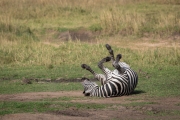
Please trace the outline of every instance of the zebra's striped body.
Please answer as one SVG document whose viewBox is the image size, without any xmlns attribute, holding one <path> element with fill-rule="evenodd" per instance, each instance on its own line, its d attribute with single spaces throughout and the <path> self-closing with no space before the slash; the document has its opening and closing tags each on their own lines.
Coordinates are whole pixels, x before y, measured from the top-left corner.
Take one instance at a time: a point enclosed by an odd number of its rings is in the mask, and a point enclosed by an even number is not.
<svg viewBox="0 0 180 120">
<path fill-rule="evenodd" d="M 105 67 L 103 65 L 104 62 L 107 62 L 111 60 L 111 58 L 107 57 L 101 60 L 98 65 L 100 69 L 104 72 L 104 75 L 95 73 L 90 67 L 85 64 L 82 65 L 83 68 L 91 72 L 94 76 L 97 79 L 101 82 L 101 86 L 99 86 L 94 82 L 93 82 L 86 78 L 83 78 L 84 81 L 82 83 L 84 87 L 84 95 L 89 96 L 108 97 L 120 96 L 127 95 L 131 94 L 134 90 L 137 85 L 138 81 L 138 75 L 131 69 L 129 65 L 123 62 L 119 62 L 121 55 L 117 56 L 116 60 L 115 61 L 114 56 L 112 52 L 111 52 L 113 65 L 116 69 L 112 71 Z"/>
<path fill-rule="evenodd" d="M 114 71 L 110 71 L 109 69 L 105 68 L 106 76 L 107 76 L 106 80 L 103 79 L 106 77 L 101 74 L 97 74 L 96 76 L 98 76 L 100 81 L 102 85 L 100 87 L 94 82 L 92 82 L 87 79 L 84 80 L 83 85 L 83 86 L 87 86 L 87 91 L 84 91 L 90 94 L 90 96 L 106 97 L 110 97 L 119 96 L 127 95 L 131 94 L 134 90 L 136 86 L 138 81 L 138 77 L 136 73 L 131 69 L 130 68 L 126 68 L 125 72 L 122 75 L 118 73 L 119 72 L 115 69 Z M 104 81 L 106 81 L 107 82 L 101 82 Z"/>
</svg>

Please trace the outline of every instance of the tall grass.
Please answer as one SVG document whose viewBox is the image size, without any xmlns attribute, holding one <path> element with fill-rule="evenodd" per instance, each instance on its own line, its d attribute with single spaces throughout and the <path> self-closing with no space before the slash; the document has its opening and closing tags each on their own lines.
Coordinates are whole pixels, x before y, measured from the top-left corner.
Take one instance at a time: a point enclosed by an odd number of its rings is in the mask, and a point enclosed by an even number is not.
<svg viewBox="0 0 180 120">
<path fill-rule="evenodd" d="M 118 32 L 123 35 L 127 35 L 131 34 L 138 33 L 140 25 L 141 27 L 144 22 L 145 24 L 145 18 L 141 15 L 134 12 L 133 13 L 129 13 L 123 10 L 119 10 L 117 9 L 115 10 L 105 11 L 102 15 L 101 13 L 100 20 L 102 22 L 100 22 L 103 29 L 103 31 L 106 35 L 106 33 L 111 34 L 117 34 Z"/>
<path fill-rule="evenodd" d="M 77 29 L 83 27 L 86 29 L 92 29 L 106 35 L 113 34 L 143 36 L 149 34 L 161 36 L 179 34 L 180 32 L 180 19 L 179 2 L 176 0 L 155 0 L 151 1 L 143 0 L 132 0 L 128 1 L 122 0 L 115 0 L 114 2 L 107 0 L 97 0 L 92 1 L 78 0 L 74 1 L 70 0 L 52 0 L 54 1 L 44 0 L 39 1 L 33 0 L 23 0 L 25 1 L 17 0 L 1 0 L 0 3 L 0 55 L 0 66 L 9 65 L 23 65 L 27 66 L 34 65 L 59 65 L 87 63 L 94 64 L 105 56 L 103 55 L 108 53 L 107 52 L 102 44 L 92 45 L 87 43 L 75 42 L 61 42 L 56 47 L 52 45 L 47 45 L 43 43 L 45 37 L 49 35 L 51 39 L 54 39 L 52 34 L 54 31 L 58 32 L 62 29 L 66 30 L 73 29 Z M 113 47 L 120 53 L 125 53 L 124 61 L 131 63 L 129 64 L 150 65 L 157 65 L 159 61 L 164 65 L 179 65 L 179 49 L 175 47 L 172 48 L 151 50 L 133 50 L 130 48 L 119 48 L 118 45 Z"/>
<path fill-rule="evenodd" d="M 78 0 L 74 1 L 70 0 L 52 0 L 54 1 L 44 0 L 38 1 L 32 0 L 28 0 L 23 1 L 17 0 L 16 1 L 10 0 L 1 0 L 0 3 L 1 8 L 0 9 L 1 14 L 0 17 L 0 23 L 2 24 L 9 25 L 10 29 L 17 25 L 20 27 L 24 27 L 29 29 L 32 33 L 35 32 L 39 36 L 43 36 L 40 34 L 45 29 L 57 30 L 58 28 L 75 29 L 82 27 L 86 28 L 86 29 L 94 27 L 96 28 L 96 30 L 102 31 L 103 34 L 112 34 L 133 35 L 144 36 L 144 34 L 157 35 L 163 36 L 164 34 L 169 35 L 180 34 L 180 21 L 179 0 L 147 0 L 132 0 L 128 1 L 122 0 L 117 0 L 113 1 L 103 0 L 90 1 Z M 5 26 L 1 25 L 1 31 L 6 31 Z M 9 20 L 13 21 L 9 24 Z"/>
<path fill-rule="evenodd" d="M 156 9 L 157 5 L 145 4 L 141 5 L 141 4 L 134 7 L 133 5 L 129 5 L 129 7 L 132 7 L 131 10 L 125 8 L 125 9 L 120 8 L 110 9 L 103 12 L 100 16 L 101 25 L 105 34 L 109 33 L 110 34 L 116 34 L 118 33 L 122 35 L 133 35 L 144 36 L 144 34 L 158 35 L 163 36 L 165 37 L 164 33 L 166 33 L 167 37 L 168 35 L 179 34 L 180 32 L 180 19 L 179 12 L 169 12 L 168 9 L 163 11 L 159 10 L 162 9 L 162 10 L 165 8 Z M 173 8 L 169 8 L 170 11 Z M 145 10 L 149 8 L 149 11 Z M 146 7 L 141 7 L 144 5 Z"/>
</svg>

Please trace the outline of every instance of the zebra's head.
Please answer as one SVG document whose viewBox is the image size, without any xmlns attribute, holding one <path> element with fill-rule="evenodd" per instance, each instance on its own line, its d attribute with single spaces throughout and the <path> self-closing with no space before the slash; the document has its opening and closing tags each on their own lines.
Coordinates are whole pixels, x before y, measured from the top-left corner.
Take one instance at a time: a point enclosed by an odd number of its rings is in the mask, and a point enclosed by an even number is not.
<svg viewBox="0 0 180 120">
<path fill-rule="evenodd" d="M 87 78 L 82 78 L 83 81 L 82 84 L 84 88 L 83 94 L 86 96 L 91 96 L 91 92 L 92 93 L 94 88 L 99 86 L 94 82 L 91 81 Z"/>
</svg>

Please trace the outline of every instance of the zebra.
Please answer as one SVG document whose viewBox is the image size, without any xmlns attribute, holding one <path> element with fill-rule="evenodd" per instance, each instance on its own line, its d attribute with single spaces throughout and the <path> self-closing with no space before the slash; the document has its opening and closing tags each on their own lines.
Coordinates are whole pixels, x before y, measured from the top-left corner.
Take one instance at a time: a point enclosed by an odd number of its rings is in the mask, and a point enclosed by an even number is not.
<svg viewBox="0 0 180 120">
<path fill-rule="evenodd" d="M 109 56 L 104 58 L 100 61 L 99 60 L 98 66 L 103 72 L 105 74 L 98 74 L 94 71 L 91 68 L 91 67 L 86 64 L 82 64 L 81 66 L 82 68 L 87 70 L 93 74 L 96 79 L 100 81 L 101 85 L 102 86 L 98 86 L 98 84 L 89 80 L 88 78 L 82 78 L 82 84 L 84 88 L 83 94 L 86 96 L 108 97 L 113 97 L 127 95 L 132 94 L 138 83 L 138 76 L 136 72 L 131 69 L 129 65 L 124 62 L 119 62 L 122 57 L 121 53 L 117 55 L 115 60 L 113 49 L 112 51 L 111 46 L 108 44 L 106 44 L 106 47 L 110 54 L 110 58 Z M 112 64 L 115 69 L 115 70 L 112 71 L 105 67 L 104 67 L 103 63 L 111 61 L 112 59 Z"/>
</svg>

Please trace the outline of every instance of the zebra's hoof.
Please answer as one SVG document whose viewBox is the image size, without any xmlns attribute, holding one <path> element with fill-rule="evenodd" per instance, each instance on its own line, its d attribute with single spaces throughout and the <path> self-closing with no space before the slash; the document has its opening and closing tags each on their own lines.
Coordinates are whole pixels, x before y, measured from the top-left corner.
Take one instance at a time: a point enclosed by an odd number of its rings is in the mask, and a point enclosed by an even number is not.
<svg viewBox="0 0 180 120">
<path fill-rule="evenodd" d="M 105 62 L 109 62 L 111 60 L 111 56 L 110 58 L 109 56 L 104 58 L 97 64 L 100 65 Z"/>
<path fill-rule="evenodd" d="M 108 50 L 111 50 L 111 46 L 108 44 L 105 45 Z"/>
<path fill-rule="evenodd" d="M 89 65 L 83 64 L 80 66 L 84 69 L 86 69 L 88 66 Z"/>
<path fill-rule="evenodd" d="M 86 65 L 87 64 L 82 64 L 81 66 L 82 68 L 87 70 L 91 70 L 90 66 Z"/>
<path fill-rule="evenodd" d="M 120 60 L 122 57 L 122 56 L 123 55 L 119 54 L 116 56 L 117 57 L 115 58 Z"/>
<path fill-rule="evenodd" d="M 105 58 L 106 62 L 109 62 L 111 60 L 111 56 L 110 58 L 109 56 Z"/>
</svg>

